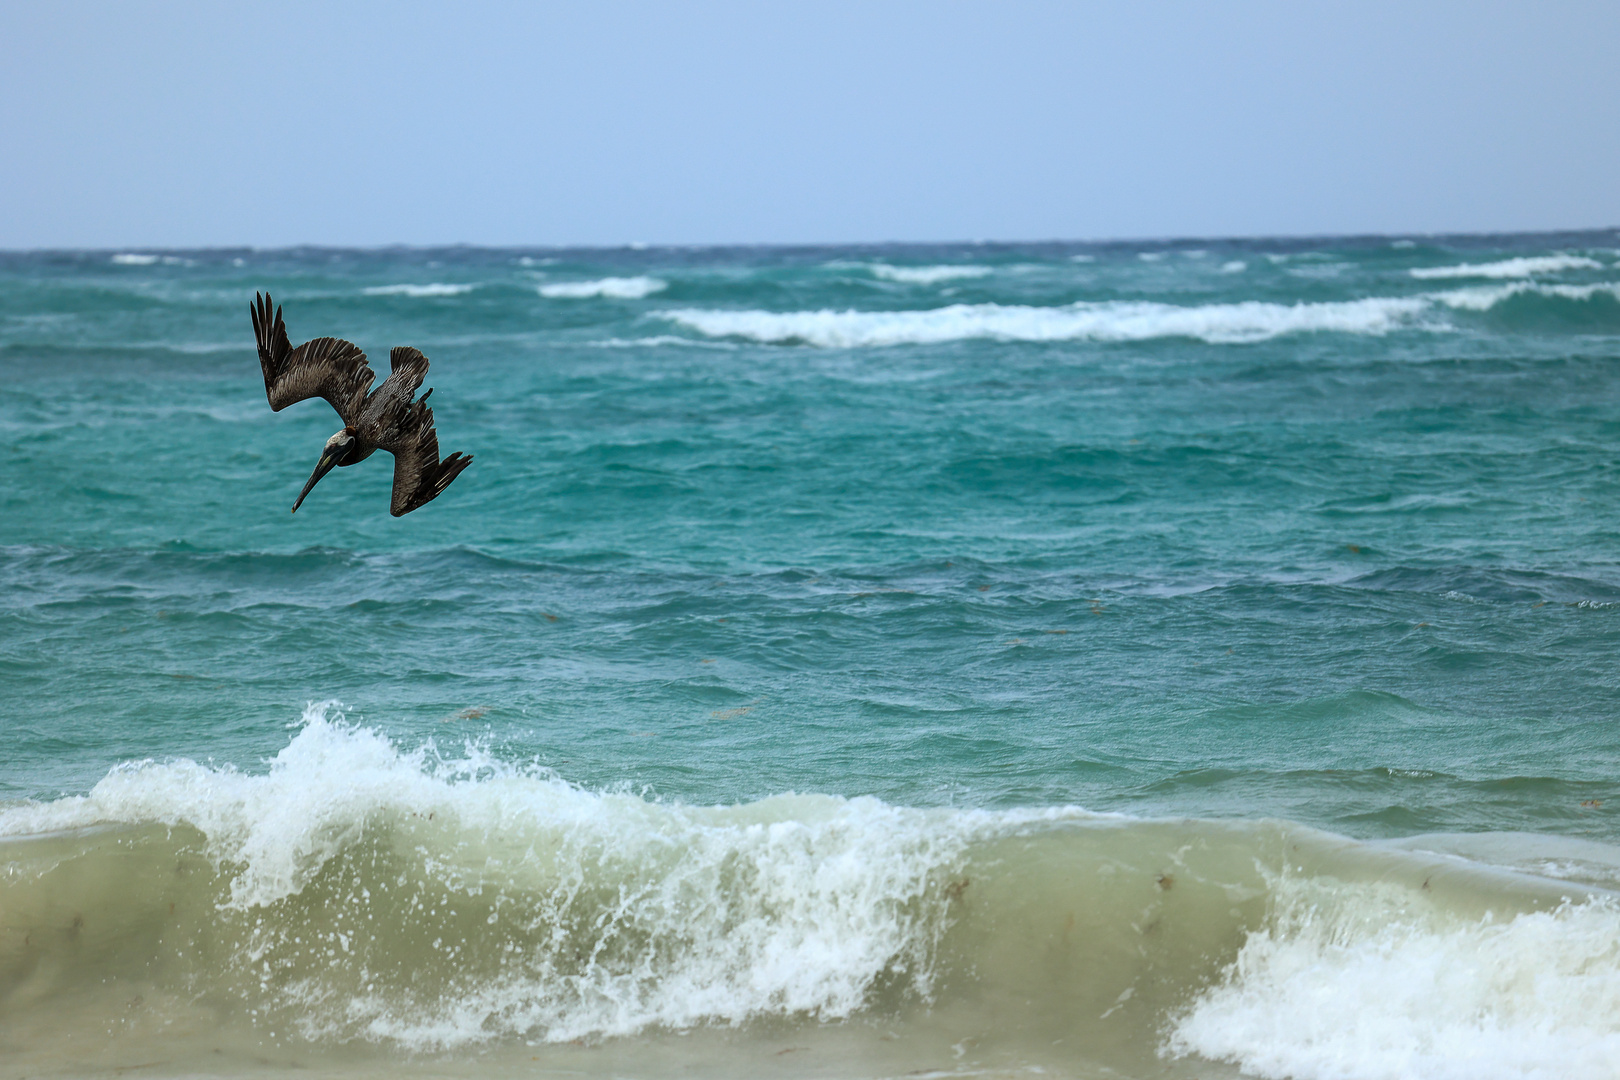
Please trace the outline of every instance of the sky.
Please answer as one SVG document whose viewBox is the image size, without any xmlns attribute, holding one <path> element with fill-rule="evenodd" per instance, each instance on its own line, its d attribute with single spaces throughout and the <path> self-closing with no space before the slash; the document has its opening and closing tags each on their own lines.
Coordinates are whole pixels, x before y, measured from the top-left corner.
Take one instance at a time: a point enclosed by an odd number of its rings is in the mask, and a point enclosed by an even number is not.
<svg viewBox="0 0 1620 1080">
<path fill-rule="evenodd" d="M 679 3 L 80 3 L 0 5 L 0 249 L 432 244 L 515 246 L 1091 239 L 1525 231 L 1620 226 L 1620 5 L 1611 1 L 1182 3 L 814 1 Z"/>
</svg>

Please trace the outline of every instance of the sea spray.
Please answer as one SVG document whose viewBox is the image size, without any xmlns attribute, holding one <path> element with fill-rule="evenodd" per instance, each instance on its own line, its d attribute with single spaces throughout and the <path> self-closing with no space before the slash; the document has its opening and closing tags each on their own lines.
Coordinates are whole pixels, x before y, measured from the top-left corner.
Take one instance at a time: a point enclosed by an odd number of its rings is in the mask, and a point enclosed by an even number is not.
<svg viewBox="0 0 1620 1080">
<path fill-rule="evenodd" d="M 983 1054 L 1142 1069 L 1156 1051 L 1230 1059 L 1272 1075 L 1329 1076 L 1350 1045 L 1370 1045 L 1367 1069 L 1443 1053 L 1453 1030 L 1547 1031 L 1475 1076 L 1525 1076 L 1571 1044 L 1598 1061 L 1620 1037 L 1619 1011 L 1606 1004 L 1620 985 L 1620 913 L 1590 888 L 1491 870 L 1465 860 L 1363 844 L 1283 823 L 1136 819 L 1067 808 L 1001 811 L 903 808 L 872 799 L 789 794 L 737 806 L 699 807 L 577 787 L 544 768 L 508 764 L 477 742 L 450 756 L 427 744 L 408 751 L 322 703 L 261 773 L 176 760 L 118 767 L 87 795 L 0 810 L 6 873 L 0 888 L 0 976 L 19 1019 L 77 1009 L 94 1026 L 114 986 L 173 1020 L 205 1005 L 220 1023 L 330 1049 L 355 1042 L 424 1053 L 519 1042 L 562 1044 L 703 1028 L 879 1019 L 925 1044 L 944 1026 L 959 1028 Z M 1304 1022 L 1324 994 L 1341 995 L 1332 1030 Z M 1433 1015 L 1412 1011 L 1424 985 L 1443 1003 Z"/>
</svg>

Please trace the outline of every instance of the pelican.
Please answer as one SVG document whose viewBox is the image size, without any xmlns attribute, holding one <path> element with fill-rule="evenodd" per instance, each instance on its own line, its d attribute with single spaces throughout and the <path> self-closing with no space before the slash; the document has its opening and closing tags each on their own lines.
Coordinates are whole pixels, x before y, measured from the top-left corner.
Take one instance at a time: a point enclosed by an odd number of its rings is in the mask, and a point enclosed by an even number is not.
<svg viewBox="0 0 1620 1080">
<path fill-rule="evenodd" d="M 353 465 L 383 448 L 396 458 L 390 513 L 398 518 L 434 500 L 471 462 L 473 457 L 456 452 L 441 461 L 432 412 L 425 404 L 433 389 L 412 401 L 428 370 L 429 360 L 414 347 L 394 347 L 390 353 L 391 373 L 378 389 L 368 392 L 375 377 L 362 351 L 351 342 L 328 337 L 316 338 L 292 349 L 279 306 L 275 306 L 269 294 L 257 295 L 250 307 L 268 400 L 273 412 L 314 396 L 324 398 L 338 413 L 345 426 L 326 441 L 318 463 L 291 510 L 295 513 L 316 483 L 334 467 Z"/>
</svg>

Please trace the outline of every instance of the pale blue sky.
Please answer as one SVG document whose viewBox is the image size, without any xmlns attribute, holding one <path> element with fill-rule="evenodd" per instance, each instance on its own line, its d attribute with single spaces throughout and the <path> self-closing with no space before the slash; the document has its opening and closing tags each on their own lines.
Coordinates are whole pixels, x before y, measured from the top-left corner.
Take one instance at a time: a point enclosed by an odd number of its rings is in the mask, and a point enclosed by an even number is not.
<svg viewBox="0 0 1620 1080">
<path fill-rule="evenodd" d="M 1620 4 L 1587 2 L 1130 3 L 818 3 L 371 4 L 65 3 L 0 5 L 0 248 L 262 245 L 735 243 L 1146 237 L 1523 230 L 1620 225 Z"/>
</svg>

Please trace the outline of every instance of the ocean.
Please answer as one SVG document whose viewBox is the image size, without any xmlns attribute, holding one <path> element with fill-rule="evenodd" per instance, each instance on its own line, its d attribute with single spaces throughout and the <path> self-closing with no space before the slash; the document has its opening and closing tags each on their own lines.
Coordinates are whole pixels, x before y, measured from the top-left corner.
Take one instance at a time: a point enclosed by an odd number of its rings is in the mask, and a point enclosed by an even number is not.
<svg viewBox="0 0 1620 1080">
<path fill-rule="evenodd" d="M 241 250 L 0 253 L 0 1076 L 668 1077 L 1493 1078 L 1620 1077 L 1620 232 L 1555 235 L 771 248 Z M 391 345 L 425 351 L 441 448 L 476 461 L 431 505 L 392 519 L 388 454 L 333 472 L 288 513 L 338 417 L 319 399 L 270 412 L 247 306 L 268 289 L 293 338 L 347 337 L 385 374 Z"/>
</svg>

